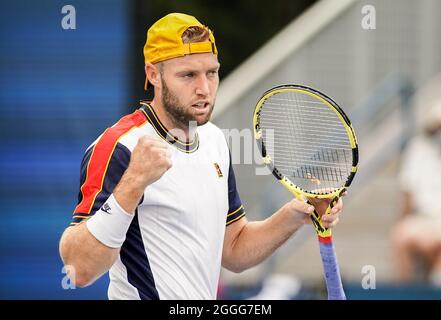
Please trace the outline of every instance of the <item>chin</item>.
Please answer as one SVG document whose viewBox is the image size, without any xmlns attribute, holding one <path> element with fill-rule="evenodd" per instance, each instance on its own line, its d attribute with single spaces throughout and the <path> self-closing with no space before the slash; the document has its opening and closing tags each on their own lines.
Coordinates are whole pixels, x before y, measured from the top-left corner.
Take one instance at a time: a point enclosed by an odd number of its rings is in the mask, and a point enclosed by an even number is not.
<svg viewBox="0 0 441 320">
<path fill-rule="evenodd" d="M 205 124 L 210 120 L 212 112 L 210 110 L 209 114 L 202 115 L 196 116 L 193 117 L 193 121 L 195 121 L 199 127 Z"/>
<path fill-rule="evenodd" d="M 210 119 L 210 117 L 206 117 L 202 119 L 195 119 L 196 122 L 198 126 L 201 126 L 206 124 Z"/>
</svg>

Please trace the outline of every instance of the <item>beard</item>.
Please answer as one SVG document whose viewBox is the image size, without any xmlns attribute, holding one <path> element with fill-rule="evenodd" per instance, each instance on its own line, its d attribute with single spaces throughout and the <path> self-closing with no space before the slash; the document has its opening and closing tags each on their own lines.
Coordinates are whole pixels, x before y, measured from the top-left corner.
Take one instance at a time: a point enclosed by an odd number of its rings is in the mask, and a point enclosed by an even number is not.
<svg viewBox="0 0 441 320">
<path fill-rule="evenodd" d="M 182 104 L 177 95 L 170 91 L 165 82 L 161 77 L 162 90 L 162 94 L 161 96 L 164 109 L 178 128 L 185 129 L 189 128 L 191 123 L 196 123 L 198 127 L 205 124 L 209 121 L 214 107 L 214 103 L 210 105 L 210 109 L 208 113 L 204 116 L 196 116 L 191 112 L 193 107 L 189 106 L 187 107 Z"/>
</svg>

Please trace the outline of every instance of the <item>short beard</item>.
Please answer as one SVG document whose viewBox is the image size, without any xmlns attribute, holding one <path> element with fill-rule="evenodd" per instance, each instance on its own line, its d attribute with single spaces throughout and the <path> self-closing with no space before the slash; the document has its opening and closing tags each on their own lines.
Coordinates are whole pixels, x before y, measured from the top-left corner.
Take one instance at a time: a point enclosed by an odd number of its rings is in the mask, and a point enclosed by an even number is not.
<svg viewBox="0 0 441 320">
<path fill-rule="evenodd" d="M 191 122 L 195 122 L 199 126 L 206 124 L 209 120 L 211 116 L 213 109 L 213 104 L 206 118 L 198 121 L 191 113 L 189 109 L 190 107 L 187 108 L 181 104 L 178 97 L 170 91 L 162 77 L 161 76 L 162 92 L 162 96 L 161 96 L 164 109 L 178 128 L 183 129 L 188 129 Z"/>
</svg>

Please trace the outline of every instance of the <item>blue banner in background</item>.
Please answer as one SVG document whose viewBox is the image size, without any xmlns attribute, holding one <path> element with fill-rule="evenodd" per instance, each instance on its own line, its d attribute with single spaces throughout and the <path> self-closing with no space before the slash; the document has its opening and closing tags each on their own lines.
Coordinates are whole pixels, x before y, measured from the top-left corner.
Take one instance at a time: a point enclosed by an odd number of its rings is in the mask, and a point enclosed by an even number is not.
<svg viewBox="0 0 441 320">
<path fill-rule="evenodd" d="M 68 225 L 77 200 L 80 164 L 83 153 L 105 128 L 112 125 L 127 110 L 129 83 L 128 61 L 129 43 L 128 3 L 124 1 L 50 1 L 19 1 L 0 2 L 0 133 L 1 146 L 0 169 L 0 208 L 2 208 L 0 224 L 0 299 L 107 299 L 107 275 L 90 287 L 83 289 L 63 289 L 63 266 L 58 254 L 58 242 L 63 231 Z M 69 20 L 66 16 L 73 12 L 74 16 Z"/>
</svg>

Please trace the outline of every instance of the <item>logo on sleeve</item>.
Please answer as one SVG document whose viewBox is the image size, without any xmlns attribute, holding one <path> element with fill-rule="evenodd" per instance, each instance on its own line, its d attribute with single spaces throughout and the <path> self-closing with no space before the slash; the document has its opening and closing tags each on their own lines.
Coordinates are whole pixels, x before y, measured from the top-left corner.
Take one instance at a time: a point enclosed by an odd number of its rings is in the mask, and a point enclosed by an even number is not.
<svg viewBox="0 0 441 320">
<path fill-rule="evenodd" d="M 111 214 L 110 209 L 111 211 L 111 207 L 106 203 L 101 207 L 101 210 L 107 213 L 107 214 Z"/>
<path fill-rule="evenodd" d="M 223 177 L 223 174 L 221 170 L 219 165 L 217 164 L 219 163 L 214 163 L 214 166 L 216 170 L 217 174 L 219 178 Z"/>
</svg>

